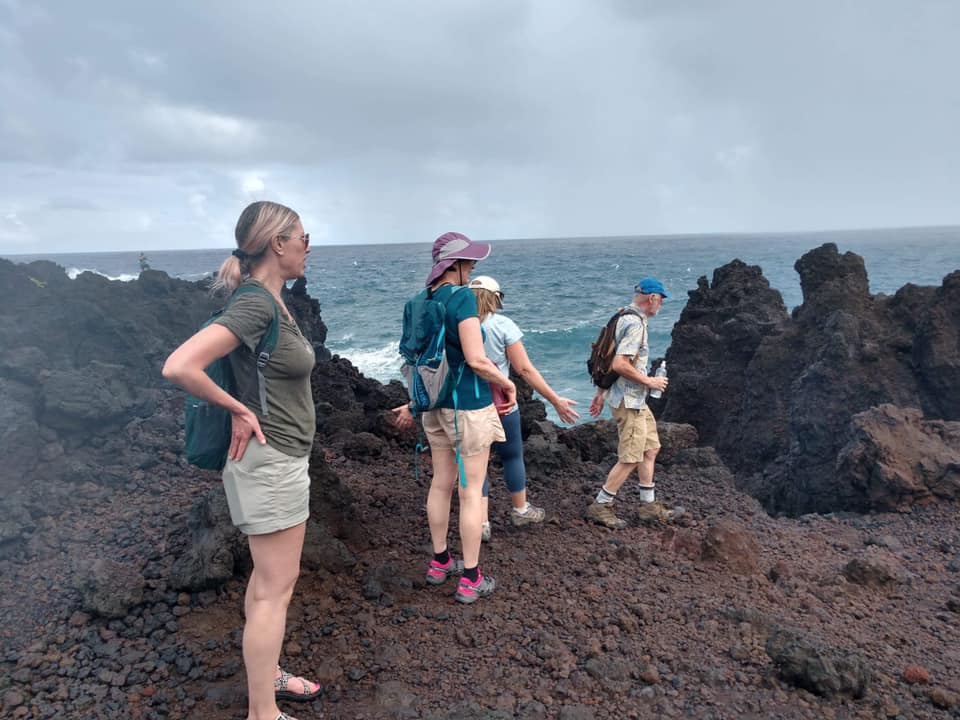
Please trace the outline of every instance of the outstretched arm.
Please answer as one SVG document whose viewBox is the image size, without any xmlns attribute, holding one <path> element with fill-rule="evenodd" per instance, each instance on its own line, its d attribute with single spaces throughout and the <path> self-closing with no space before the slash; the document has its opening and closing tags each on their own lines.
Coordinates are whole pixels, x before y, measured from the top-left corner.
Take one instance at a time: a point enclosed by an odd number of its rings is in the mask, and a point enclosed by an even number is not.
<svg viewBox="0 0 960 720">
<path fill-rule="evenodd" d="M 566 423 L 572 423 L 581 416 L 572 408 L 577 402 L 558 395 L 545 380 L 530 359 L 521 340 L 518 340 L 506 347 L 506 355 L 513 370 L 554 406 L 555 410 L 562 421 Z"/>
</svg>

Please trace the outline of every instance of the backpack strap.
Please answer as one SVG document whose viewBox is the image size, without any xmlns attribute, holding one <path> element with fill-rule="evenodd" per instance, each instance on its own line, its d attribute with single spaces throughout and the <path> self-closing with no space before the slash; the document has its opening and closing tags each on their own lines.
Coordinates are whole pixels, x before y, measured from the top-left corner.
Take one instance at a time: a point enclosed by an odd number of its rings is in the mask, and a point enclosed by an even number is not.
<svg viewBox="0 0 960 720">
<path fill-rule="evenodd" d="M 635 315 L 640 321 L 640 325 L 643 329 L 644 340 L 646 339 L 647 331 L 647 319 L 641 314 L 630 304 L 617 310 L 617 314 L 613 316 L 618 320 L 613 329 L 614 341 L 613 351 L 615 355 L 617 351 L 617 343 L 620 341 L 616 338 L 617 332 L 616 325 L 620 325 L 620 318 L 629 315 Z M 629 364 L 637 367 L 637 362 L 640 358 L 640 350 L 637 350 Z M 646 367 L 643 371 L 646 372 Z M 644 346 L 641 344 L 641 348 Z"/>
<path fill-rule="evenodd" d="M 272 294 L 265 289 L 253 284 L 246 284 L 237 288 L 231 298 L 230 303 L 238 296 L 242 294 L 256 293 L 267 296 L 270 300 L 273 307 L 274 315 L 272 320 L 261 337 L 254 350 L 254 356 L 256 360 L 259 400 L 263 416 L 269 415 L 266 391 L 266 380 L 263 372 L 278 344 L 279 332 L 279 308 Z"/>
<path fill-rule="evenodd" d="M 458 423 L 458 415 L 459 405 L 457 388 L 460 382 L 466 362 L 464 362 L 458 370 L 456 379 L 453 386 L 452 397 L 454 405 L 454 421 L 455 439 L 454 443 L 455 457 L 459 472 L 460 478 L 460 487 L 467 488 L 466 474 L 460 450 L 461 441 Z M 477 385 L 477 392 L 479 398 L 479 390 Z"/>
</svg>

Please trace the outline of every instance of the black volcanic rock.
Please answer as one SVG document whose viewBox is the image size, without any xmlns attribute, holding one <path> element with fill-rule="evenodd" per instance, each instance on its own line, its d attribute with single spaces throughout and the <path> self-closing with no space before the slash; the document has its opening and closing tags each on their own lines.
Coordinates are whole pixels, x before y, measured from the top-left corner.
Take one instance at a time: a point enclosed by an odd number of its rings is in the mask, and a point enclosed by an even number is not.
<svg viewBox="0 0 960 720">
<path fill-rule="evenodd" d="M 928 416 L 950 420 L 960 420 L 960 272 L 955 271 L 945 277 L 942 285 L 934 291 L 933 296 L 920 312 L 914 312 L 907 306 L 906 289 L 919 290 L 913 286 L 908 286 L 895 296 L 892 310 L 901 314 L 908 320 L 914 317 L 916 321 L 912 344 L 912 359 L 916 364 L 919 387 L 924 409 Z"/>
<path fill-rule="evenodd" d="M 224 302 L 209 293 L 209 282 L 186 282 L 149 269 L 132 282 L 111 281 L 95 273 L 83 273 L 71 281 L 60 266 L 44 261 L 18 265 L 0 258 L 0 283 L 8 298 L 0 307 L 0 418 L 0 454 L 0 555 L 11 553 L 10 546 L 29 533 L 36 519 L 61 512 L 74 487 L 85 484 L 120 487 L 147 469 L 185 475 L 200 472 L 181 465 L 183 393 L 166 382 L 159 373 L 166 357 Z M 173 535 L 186 535 L 191 541 L 190 550 L 177 551 L 176 586 L 193 588 L 211 587 L 245 568 L 244 550 L 228 549 L 237 545 L 224 503 L 202 497 L 185 527 L 174 528 Z M 332 386 L 349 388 L 349 402 L 376 417 L 387 397 L 377 383 L 364 379 L 345 362 L 330 366 L 319 302 L 309 296 L 303 279 L 284 291 L 284 300 L 317 353 L 318 366 L 328 364 L 321 376 Z M 350 498 L 328 466 L 312 466 L 314 507 L 335 509 L 337 520 L 320 535 L 334 537 L 349 514 Z"/>
<path fill-rule="evenodd" d="M 673 340 L 666 357 L 670 371 L 670 388 L 661 401 L 650 403 L 658 419 L 692 424 L 697 428 L 701 444 L 715 446 L 732 470 L 762 468 L 782 451 L 781 439 L 785 431 L 785 408 L 777 407 L 781 402 L 767 364 L 779 374 L 792 372 L 792 356 L 785 349 L 782 336 L 790 320 L 780 293 L 771 289 L 760 268 L 735 260 L 714 272 L 712 285 L 702 276 L 673 330 Z M 764 368 L 748 374 L 747 369 L 755 362 Z M 756 415 L 769 419 L 766 423 L 754 422 Z M 742 432 L 743 426 L 750 426 L 751 433 Z"/>
<path fill-rule="evenodd" d="M 431 553 L 423 505 L 430 474 L 429 455 L 413 462 L 413 436 L 390 430 L 388 409 L 406 395 L 397 382 L 383 388 L 365 379 L 347 361 L 318 354 L 316 381 L 327 380 L 322 415 L 334 434 L 321 429 L 311 454 L 311 510 L 299 579 L 286 626 L 282 664 L 323 683 L 323 696 L 304 712 L 339 717 L 527 718 L 772 716 L 821 718 L 845 715 L 934 718 L 954 701 L 956 584 L 960 543 L 954 508 L 931 500 L 938 482 L 910 513 L 808 515 L 798 520 L 770 517 L 739 489 L 712 447 L 699 447 L 693 427 L 660 422 L 662 449 L 656 477 L 661 500 L 688 508 L 678 525 L 640 524 L 635 476 L 616 502 L 629 527 L 615 532 L 584 522 L 582 515 L 605 475 L 616 447 L 616 429 L 608 420 L 559 431 L 533 412 L 530 426 L 531 500 L 548 509 L 548 523 L 513 528 L 508 498 L 494 468 L 490 507 L 494 534 L 481 559 L 499 581 L 498 593 L 469 610 L 453 602 L 454 583 L 427 589 L 423 572 Z M 107 716 L 236 718 L 248 712 L 241 655 L 244 587 L 244 539 L 229 523 L 218 477 L 186 466 L 182 459 L 182 395 L 152 374 L 125 378 L 156 404 L 151 414 L 102 433 L 98 427 L 53 429 L 38 416 L 43 372 L 80 372 L 92 362 L 123 365 L 117 360 L 85 357 L 77 367 L 36 330 L 11 347 L 0 342 L 0 392 L 18 404 L 0 406 L 0 431 L 9 470 L 37 464 L 0 503 L 0 703 L 6 716 L 56 718 Z M 897 421 L 915 411 L 898 407 L 874 421 L 846 425 L 864 472 L 889 463 L 880 440 L 889 431 L 894 458 L 901 431 L 925 433 L 916 459 L 904 453 L 904 463 L 925 462 L 928 434 L 941 425 L 947 443 L 950 421 Z M 105 608 L 114 619 L 81 612 L 77 558 L 108 557 L 124 569 L 101 577 L 103 589 L 115 579 L 142 590 L 142 603 Z M 187 292 L 162 274 L 149 273 L 138 292 L 112 282 L 101 299 L 145 300 L 136 312 L 149 315 Z M 217 588 L 179 593 L 172 567 L 190 546 L 229 549 L 233 565 L 210 566 L 185 586 Z M 26 292 L 39 281 L 61 300 L 79 287 L 52 266 L 12 280 Z M 909 286 L 889 302 L 919 318 L 938 291 Z M 304 296 L 297 320 L 316 343 L 323 334 L 318 304 Z M 899 680 L 903 666 L 920 661 L 935 685 L 909 687 Z M 914 352 L 912 328 L 904 325 L 889 330 L 889 342 L 908 357 Z M 746 324 L 753 357 L 767 358 L 766 336 Z M 935 367 L 950 367 L 950 347 L 931 342 Z M 332 421 L 331 409 L 355 420 L 363 436 Z M 5 435 L 23 416 L 34 421 L 27 434 Z M 0 307 L 0 327 L 20 328 Z M 33 459 L 11 446 L 32 441 Z M 460 551 L 455 521 L 450 529 L 451 550 Z M 754 419 L 761 411 L 747 404 L 737 412 Z M 798 323 L 786 317 L 780 343 Z M 879 357 L 882 345 L 866 343 L 866 353 Z M 204 542 L 194 532 L 220 527 Z M 351 441 L 362 453 L 342 453 Z"/>
<path fill-rule="evenodd" d="M 171 567 L 170 576 L 171 587 L 176 590 L 197 591 L 217 587 L 241 572 L 251 567 L 249 549 L 241 534 L 231 523 L 225 495 L 220 487 L 208 491 L 192 508 L 187 519 L 187 529 L 191 536 L 184 552 L 178 556 Z"/>
<path fill-rule="evenodd" d="M 921 408 L 929 419 L 956 420 L 960 409 L 960 334 L 960 271 L 946 277 L 940 289 L 907 286 L 892 297 L 870 295 L 863 260 L 852 252 L 840 255 L 835 244 L 826 244 L 805 254 L 796 264 L 803 291 L 803 303 L 788 318 L 779 294 L 771 290 L 758 268 L 735 261 L 715 271 L 712 286 L 701 278 L 674 330 L 667 358 L 671 371 L 671 390 L 664 395 L 662 419 L 690 423 L 697 428 L 702 443 L 712 445 L 770 511 L 792 514 L 871 509 L 873 502 L 852 476 L 839 471 L 836 457 L 853 436 L 852 415 L 883 403 Z"/>
<path fill-rule="evenodd" d="M 396 437 L 398 432 L 392 424 L 389 409 L 406 403 L 409 399 L 405 389 L 397 380 L 385 385 L 363 376 L 357 368 L 345 358 L 334 355 L 327 360 L 320 360 L 319 356 L 312 375 L 313 398 L 317 414 L 317 433 L 328 436 L 343 430 L 348 434 L 368 432 L 381 437 Z"/>
<path fill-rule="evenodd" d="M 841 648 L 828 646 L 810 637 L 806 637 L 795 632 L 778 628 L 770 636 L 765 645 L 766 652 L 776 666 L 778 673 L 785 681 L 821 696 L 831 697 L 842 696 L 859 699 L 866 694 L 872 682 L 873 672 L 861 654 Z"/>
<path fill-rule="evenodd" d="M 299 278 L 289 289 L 285 289 L 283 294 L 284 302 L 297 321 L 299 328 L 306 338 L 311 341 L 315 351 L 317 361 L 325 361 L 330 359 L 331 355 L 325 345 L 327 334 L 327 329 L 321 318 L 319 301 L 308 294 L 307 285 L 305 278 Z"/>
<path fill-rule="evenodd" d="M 531 435 L 538 435 L 544 432 L 542 423 L 547 421 L 546 407 L 543 401 L 535 397 L 533 387 L 521 377 L 511 370 L 510 377 L 515 383 L 517 390 L 517 402 L 521 418 L 521 435 L 524 441 L 528 440 Z"/>
<path fill-rule="evenodd" d="M 130 608 L 142 602 L 145 583 L 143 576 L 133 567 L 107 558 L 99 558 L 81 562 L 77 570 L 76 586 L 81 595 L 83 609 L 105 617 L 117 618 L 125 616 Z"/>
</svg>

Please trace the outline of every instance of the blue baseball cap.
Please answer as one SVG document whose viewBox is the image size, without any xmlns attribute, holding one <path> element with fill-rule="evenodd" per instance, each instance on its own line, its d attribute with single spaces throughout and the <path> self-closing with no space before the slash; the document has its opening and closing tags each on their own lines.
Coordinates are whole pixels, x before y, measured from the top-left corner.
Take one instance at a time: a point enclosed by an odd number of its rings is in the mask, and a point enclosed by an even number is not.
<svg viewBox="0 0 960 720">
<path fill-rule="evenodd" d="M 636 284 L 634 289 L 635 293 L 648 294 L 658 294 L 667 299 L 671 298 L 665 289 L 661 281 L 655 278 L 649 277 L 645 277 Z"/>
</svg>

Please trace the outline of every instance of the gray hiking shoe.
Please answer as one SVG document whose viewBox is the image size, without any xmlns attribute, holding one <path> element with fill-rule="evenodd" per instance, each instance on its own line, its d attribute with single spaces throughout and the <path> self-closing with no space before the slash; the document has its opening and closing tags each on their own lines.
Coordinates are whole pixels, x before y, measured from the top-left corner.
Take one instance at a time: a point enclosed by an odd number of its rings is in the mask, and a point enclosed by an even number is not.
<svg viewBox="0 0 960 720">
<path fill-rule="evenodd" d="M 594 502 L 587 508 L 586 513 L 587 519 L 611 529 L 622 529 L 626 527 L 627 523 L 615 515 L 613 511 L 612 503 L 606 503 L 602 504 Z"/>
<path fill-rule="evenodd" d="M 463 560 L 454 559 L 451 554 L 450 558 L 446 564 L 441 564 L 435 559 L 431 560 L 427 569 L 425 579 L 427 583 L 434 585 L 442 584 L 448 577 L 455 575 L 462 575 L 464 567 Z"/>
<path fill-rule="evenodd" d="M 676 520 L 685 514 L 685 509 L 682 507 L 669 508 L 659 502 L 641 503 L 638 513 L 638 518 L 641 522 L 650 523 L 668 523 Z"/>
<path fill-rule="evenodd" d="M 543 508 L 528 504 L 526 513 L 521 514 L 513 510 L 510 512 L 512 524 L 519 527 L 531 524 L 541 523 L 544 521 L 546 514 Z"/>
<path fill-rule="evenodd" d="M 461 603 L 467 604 L 471 604 L 482 598 L 490 596 L 496 588 L 496 583 L 495 578 L 481 574 L 476 583 L 473 583 L 464 576 L 461 577 L 455 596 L 455 600 Z"/>
</svg>

